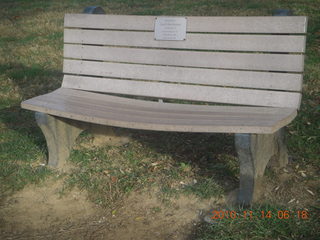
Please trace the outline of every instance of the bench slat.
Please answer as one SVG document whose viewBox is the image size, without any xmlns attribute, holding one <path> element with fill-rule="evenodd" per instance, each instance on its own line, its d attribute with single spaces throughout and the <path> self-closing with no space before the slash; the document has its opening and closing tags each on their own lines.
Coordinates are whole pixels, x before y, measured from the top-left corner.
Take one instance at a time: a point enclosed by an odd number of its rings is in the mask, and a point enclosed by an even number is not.
<svg viewBox="0 0 320 240">
<path fill-rule="evenodd" d="M 256 119 L 248 119 L 248 116 L 242 113 L 235 113 L 228 111 L 219 111 L 215 109 L 215 111 L 207 112 L 198 112 L 190 110 L 188 111 L 182 111 L 176 108 L 177 109 L 164 109 L 161 111 L 153 109 L 147 109 L 143 107 L 131 105 L 125 105 L 113 102 L 107 102 L 107 105 L 103 105 L 103 103 L 92 99 L 80 96 L 73 96 L 57 94 L 54 98 L 50 98 L 50 103 L 55 104 L 61 104 L 62 100 L 65 100 L 65 105 L 74 105 L 75 107 L 79 106 L 78 102 L 81 97 L 82 105 L 89 109 L 94 109 L 106 113 L 120 113 L 128 118 L 131 115 L 135 115 L 142 121 L 154 119 L 156 124 L 157 119 L 180 120 L 192 120 L 190 121 L 198 120 L 201 124 L 224 120 L 228 123 L 237 121 L 246 120 L 248 125 L 256 124 Z M 281 115 L 278 112 L 277 114 L 273 113 L 268 115 L 262 113 L 257 113 L 253 110 L 247 114 L 254 114 L 256 118 L 260 118 L 260 123 L 265 125 L 270 124 L 270 120 L 274 120 Z M 40 104 L 40 100 L 36 100 L 33 103 L 36 101 Z M 45 102 L 49 100 L 44 100 Z"/>
<path fill-rule="evenodd" d="M 216 87 L 192 85 L 148 82 L 129 80 L 118 80 L 112 79 L 65 75 L 63 82 L 62 87 L 92 91 L 125 94 L 152 97 L 178 99 L 200 101 L 213 102 L 231 104 L 238 104 L 260 106 L 280 107 L 299 108 L 301 95 L 300 93 L 257 90 Z"/>
<path fill-rule="evenodd" d="M 116 104 L 122 108 L 129 109 L 138 109 L 146 111 L 154 111 L 159 112 L 176 113 L 178 109 L 180 113 L 189 114 L 197 112 L 196 115 L 205 115 L 219 112 L 223 112 L 223 114 L 234 113 L 252 114 L 252 113 L 256 114 L 281 115 L 282 112 L 290 113 L 294 110 L 291 108 L 279 108 L 243 106 L 239 107 L 240 106 L 214 106 L 214 108 L 208 107 L 208 105 L 199 105 L 191 104 L 171 103 L 161 102 L 161 104 L 157 101 L 149 101 L 116 96 L 104 94 L 98 94 L 90 92 L 65 88 L 60 88 L 55 94 L 72 97 L 81 97 L 87 102 L 91 100 L 94 102 L 100 102 L 108 99 L 108 104 Z"/>
<path fill-rule="evenodd" d="M 188 83 L 224 86 L 245 87 L 250 88 L 273 89 L 281 90 L 300 91 L 302 84 L 302 74 L 281 73 L 261 72 L 212 69 L 206 69 L 179 67 L 158 66 L 148 65 L 131 64 L 104 62 L 87 61 L 64 59 L 64 73 L 86 75 L 111 77 L 137 79 L 157 81 Z"/>
<path fill-rule="evenodd" d="M 187 32 L 219 32 L 242 33 L 306 33 L 307 18 L 302 16 L 276 17 L 277 16 L 253 17 L 242 17 L 187 17 Z M 154 16 L 114 15 L 101 15 L 79 14 L 65 14 L 65 27 L 83 28 L 106 29 L 140 30 L 153 31 L 154 29 Z"/>
<path fill-rule="evenodd" d="M 51 93 L 22 102 L 23 108 L 78 120 L 115 126 L 133 128 L 153 130 L 172 131 L 203 132 L 240 132 L 271 133 L 290 122 L 295 116 L 297 112 L 293 109 L 280 109 L 274 108 L 268 109 L 274 113 L 261 113 L 261 108 L 251 108 L 251 112 L 248 113 L 248 107 L 244 107 L 245 111 L 232 112 L 228 110 L 235 107 L 207 106 L 189 106 L 189 113 L 182 113 L 177 106 L 179 104 L 168 104 L 149 102 L 131 99 L 131 106 L 139 107 L 139 102 L 144 102 L 144 106 L 150 104 L 150 109 L 155 109 L 147 111 L 143 107 L 137 111 L 133 111 L 129 108 L 125 109 L 116 106 L 110 107 L 109 95 L 105 95 L 68 89 L 59 89 Z M 196 108 L 207 109 L 212 113 L 205 115 L 199 115 L 197 110 L 191 111 Z M 157 112 L 155 105 L 161 106 L 166 105 L 165 108 L 170 111 Z M 111 104 L 116 104 L 115 101 L 111 100 Z M 111 96 L 112 100 L 118 97 Z M 175 110 L 174 115 L 171 110 Z M 99 100 L 95 99 L 98 95 Z M 255 113 L 257 109 L 259 114 Z M 122 98 L 118 98 L 120 102 Z"/>
<path fill-rule="evenodd" d="M 64 44 L 64 56 L 67 58 L 75 58 L 91 60 L 98 60 L 133 63 L 166 65 L 187 66 L 197 67 L 218 68 L 234 69 L 253 70 L 278 71 L 303 72 L 304 55 L 282 54 L 266 54 L 244 53 L 209 52 L 188 51 L 180 50 L 139 49 L 135 48 L 115 47 L 105 47 L 81 45 Z"/>
<path fill-rule="evenodd" d="M 193 33 L 187 34 L 187 39 L 184 41 L 154 41 L 154 33 L 150 32 L 115 31 L 111 31 L 71 29 L 65 29 L 64 34 L 64 43 L 71 43 L 93 44 L 108 45 L 129 46 L 142 47 L 170 48 L 191 49 L 216 50 L 241 51 L 253 51 L 276 52 L 305 52 L 305 36 L 300 36 L 292 35 L 288 36 L 278 35 L 258 35 L 212 34 L 197 34 Z"/>
</svg>

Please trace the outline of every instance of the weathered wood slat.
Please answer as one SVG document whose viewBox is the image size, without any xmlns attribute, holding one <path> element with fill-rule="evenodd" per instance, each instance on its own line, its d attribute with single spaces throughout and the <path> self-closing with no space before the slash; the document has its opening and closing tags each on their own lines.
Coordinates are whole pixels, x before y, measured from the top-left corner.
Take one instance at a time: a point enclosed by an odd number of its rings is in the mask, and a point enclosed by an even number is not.
<svg viewBox="0 0 320 240">
<path fill-rule="evenodd" d="M 242 51 L 284 52 L 305 52 L 305 36 L 289 35 L 291 36 L 275 35 L 250 35 L 228 34 L 197 34 L 193 33 L 187 34 L 187 37 L 185 41 L 158 41 L 154 40 L 154 32 L 113 31 L 70 29 L 65 29 L 64 34 L 64 43 L 71 43 L 92 44 L 107 45 L 130 46 L 141 47 L 169 48 L 215 50 Z"/>
<path fill-rule="evenodd" d="M 261 107 L 262 109 L 254 107 L 240 107 L 240 109 L 234 106 L 216 106 L 214 107 L 206 105 L 177 104 L 169 103 L 164 103 L 142 100 L 130 99 L 121 97 L 108 95 L 94 94 L 77 90 L 61 88 L 62 91 L 57 91 L 55 97 L 58 99 L 67 97 L 68 101 L 77 103 L 79 97 L 87 104 L 92 106 L 97 109 L 112 111 L 119 111 L 121 108 L 121 112 L 127 114 L 138 114 L 144 117 L 156 117 L 154 118 L 163 117 L 173 119 L 187 119 L 217 120 L 225 118 L 234 119 L 238 119 L 247 118 L 247 114 L 255 114 L 256 118 L 260 116 L 263 120 L 268 121 L 271 119 L 276 119 L 284 114 L 283 111 L 287 114 L 294 112 L 292 108 L 282 108 L 281 112 L 279 108 L 269 108 Z M 52 101 L 56 101 L 53 98 Z M 107 100 L 107 106 L 105 103 Z"/>
<path fill-rule="evenodd" d="M 60 104 L 63 99 L 67 104 L 70 104 L 74 106 L 78 106 L 78 101 L 81 100 L 83 106 L 89 109 L 94 109 L 106 113 L 120 113 L 128 118 L 131 115 L 135 115 L 142 121 L 150 121 L 159 119 L 178 120 L 190 120 L 192 121 L 197 120 L 203 123 L 210 121 L 210 123 L 217 121 L 225 120 L 230 123 L 236 121 L 246 120 L 248 125 L 256 124 L 256 120 L 258 119 L 262 125 L 266 125 L 277 118 L 281 114 L 272 114 L 268 115 L 264 114 L 255 114 L 256 119 L 249 119 L 247 115 L 242 114 L 237 114 L 230 112 L 221 112 L 215 111 L 214 115 L 208 112 L 207 113 L 201 112 L 197 114 L 193 114 L 196 112 L 190 111 L 187 112 L 176 109 L 173 111 L 168 109 L 161 111 L 155 111 L 155 109 L 148 109 L 137 106 L 130 105 L 131 107 L 120 104 L 115 103 L 107 102 L 107 105 L 103 104 L 106 102 L 95 102 L 97 101 L 90 98 L 84 98 L 80 96 L 75 97 L 65 96 L 60 94 L 49 100 L 54 104 Z"/>
<path fill-rule="evenodd" d="M 218 112 L 222 112 L 225 114 L 229 112 L 233 114 L 239 112 L 239 113 L 250 114 L 252 113 L 257 114 L 280 115 L 284 112 L 286 114 L 292 113 L 293 109 L 291 108 L 275 108 L 265 107 L 227 106 L 220 106 L 222 105 L 212 107 L 212 105 L 183 104 L 179 103 L 170 103 L 162 102 L 160 105 L 158 101 L 149 101 L 116 96 L 105 94 L 98 94 L 90 92 L 66 88 L 59 88 L 54 94 L 73 97 L 82 97 L 86 102 L 91 100 L 99 102 L 104 101 L 108 101 L 108 105 L 109 104 L 115 103 L 122 107 L 132 109 L 136 109 L 135 106 L 141 109 L 148 111 L 155 111 L 159 112 L 166 111 L 164 112 L 174 113 L 178 110 L 183 113 L 192 113 L 197 112 L 196 116 L 197 115 L 203 115 L 210 114 Z"/>
<path fill-rule="evenodd" d="M 62 87 L 92 91 L 123 94 L 153 97 L 201 101 L 222 103 L 233 104 L 278 107 L 299 108 L 301 95 L 300 93 L 257 90 L 216 87 L 189 85 L 152 82 L 148 82 L 129 80 L 118 80 L 105 78 L 85 77 L 81 76 L 65 75 L 63 82 Z"/>
<path fill-rule="evenodd" d="M 187 17 L 187 32 L 214 32 L 247 33 L 306 33 L 307 18 L 302 16 L 292 16 L 286 17 L 267 16 L 263 17 Z M 154 29 L 154 22 L 155 16 L 113 15 L 100 15 L 78 14 L 65 14 L 65 27 L 83 28 L 106 29 L 140 30 L 153 31 Z"/>
<path fill-rule="evenodd" d="M 191 106 L 188 113 L 179 112 L 178 104 L 166 104 L 166 110 L 175 110 L 174 115 L 171 111 L 159 113 L 156 109 L 147 111 L 145 109 L 145 104 L 158 105 L 163 106 L 163 103 L 149 103 L 145 101 L 131 99 L 132 106 L 139 107 L 139 102 L 144 102 L 140 111 L 132 110 L 114 106 L 110 108 L 109 96 L 105 95 L 68 89 L 59 89 L 54 92 L 25 101 L 21 104 L 23 108 L 78 120 L 115 126 L 133 128 L 154 130 L 171 131 L 206 132 L 235 132 L 239 133 L 244 132 L 272 133 L 278 128 L 286 124 L 292 120 L 296 114 L 295 109 L 284 109 L 280 112 L 278 108 L 270 108 L 269 111 L 273 111 L 273 114 L 267 113 L 262 114 L 261 109 L 244 107 L 245 111 L 239 111 L 233 112 L 227 109 L 235 107 L 208 106 Z M 198 107 L 202 109 L 206 108 L 212 114 L 202 115 L 198 111 L 191 112 Z M 111 96 L 112 99 L 123 99 L 123 98 Z M 92 98 L 93 102 L 87 100 Z M 241 106 L 236 109 L 240 110 Z M 247 112 L 251 109 L 250 113 Z"/>
<path fill-rule="evenodd" d="M 75 58 L 91 60 L 98 60 L 118 62 L 165 65 L 188 66 L 195 67 L 218 68 L 232 69 L 255 70 L 278 71 L 303 72 L 304 55 L 283 54 L 265 54 L 243 53 L 210 52 L 175 50 L 143 49 L 119 47 L 105 47 L 81 45 L 64 44 L 64 56 L 67 58 Z"/>
<path fill-rule="evenodd" d="M 281 73 L 261 72 L 212 69 L 206 69 L 178 67 L 158 66 L 134 64 L 130 64 L 103 62 L 87 61 L 64 59 L 64 73 L 86 75 L 111 77 L 136 79 L 157 81 L 172 82 L 189 83 L 209 85 L 243 87 L 252 88 L 271 89 L 297 91 L 301 91 L 302 79 L 302 74 Z"/>
</svg>

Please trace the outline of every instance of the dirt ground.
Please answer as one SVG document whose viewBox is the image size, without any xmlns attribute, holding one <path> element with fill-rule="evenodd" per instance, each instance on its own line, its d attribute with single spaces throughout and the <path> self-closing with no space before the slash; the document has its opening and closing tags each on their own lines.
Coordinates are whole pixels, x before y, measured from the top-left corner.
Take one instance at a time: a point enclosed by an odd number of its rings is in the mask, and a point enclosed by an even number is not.
<svg viewBox="0 0 320 240">
<path fill-rule="evenodd" d="M 66 195 L 59 194 L 64 183 L 61 180 L 55 181 L 49 179 L 46 183 L 39 186 L 30 185 L 21 191 L 8 198 L 1 204 L 0 215 L 0 239 L 111 239 L 188 239 L 191 230 L 194 226 L 201 218 L 200 216 L 212 206 L 222 203 L 223 199 L 219 200 L 214 199 L 206 200 L 200 200 L 193 197 L 180 196 L 178 199 L 173 199 L 169 205 L 162 203 L 156 195 L 156 191 L 142 192 L 135 192 L 122 202 L 120 207 L 116 209 L 103 209 L 88 200 L 86 192 L 81 191 L 74 189 Z"/>
<path fill-rule="evenodd" d="M 197 224 L 202 220 L 205 213 L 212 208 L 219 208 L 233 202 L 236 190 L 219 199 L 200 200 L 194 197 L 180 195 L 177 199 L 172 199 L 170 204 L 164 204 L 156 195 L 157 189 L 133 193 L 123 200 L 116 209 L 103 209 L 87 199 L 87 193 L 75 188 L 66 194 L 60 195 L 63 187 L 63 180 L 54 180 L 50 179 L 39 186 L 29 185 L 19 192 L 9 197 L 2 202 L 0 208 L 0 239 L 103 239 L 113 240 L 120 239 L 126 240 L 147 239 L 178 239 L 182 240 L 192 239 L 192 233 Z M 262 197 L 266 200 L 275 201 L 295 207 L 307 206 L 317 199 L 306 190 L 313 188 L 313 181 L 301 181 L 302 177 L 289 166 L 279 173 L 279 178 L 273 182 L 269 180 L 264 183 Z"/>
</svg>

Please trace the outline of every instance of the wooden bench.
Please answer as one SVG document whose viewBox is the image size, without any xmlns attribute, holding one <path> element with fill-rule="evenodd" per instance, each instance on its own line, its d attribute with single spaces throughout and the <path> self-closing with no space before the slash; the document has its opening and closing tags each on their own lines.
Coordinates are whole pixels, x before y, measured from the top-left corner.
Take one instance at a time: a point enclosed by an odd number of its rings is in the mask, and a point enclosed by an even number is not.
<svg viewBox="0 0 320 240">
<path fill-rule="evenodd" d="M 61 88 L 49 93 L 22 102 L 22 107 L 36 112 L 36 120 L 45 135 L 49 152 L 49 165 L 62 168 L 77 136 L 91 123 L 125 128 L 164 131 L 215 133 L 235 133 L 235 143 L 240 163 L 240 188 L 238 198 L 238 203 L 249 204 L 256 196 L 258 183 L 271 157 L 280 167 L 287 164 L 288 158 L 284 141 L 283 128 L 294 119 L 300 106 L 304 60 L 307 18 L 302 16 L 278 17 L 274 16 L 258 17 L 187 17 L 187 28 L 186 39 L 182 41 L 160 41 L 154 39 L 155 16 L 68 14 L 65 17 L 63 82 Z M 219 104 L 196 104 L 197 102 L 214 103 Z M 150 100 L 140 100 L 149 96 Z M 172 104 L 172 99 L 179 100 Z M 132 98 L 138 95 L 140 99 Z"/>
</svg>

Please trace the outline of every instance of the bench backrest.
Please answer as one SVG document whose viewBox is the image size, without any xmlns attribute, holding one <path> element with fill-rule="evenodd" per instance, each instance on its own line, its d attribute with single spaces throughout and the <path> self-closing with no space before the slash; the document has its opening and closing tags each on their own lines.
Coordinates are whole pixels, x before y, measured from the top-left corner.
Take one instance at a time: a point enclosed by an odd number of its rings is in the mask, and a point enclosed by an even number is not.
<svg viewBox="0 0 320 240">
<path fill-rule="evenodd" d="M 299 108 L 300 104 L 304 61 L 307 18 L 300 16 L 278 17 L 274 16 L 266 17 L 187 17 L 187 35 L 185 41 L 158 41 L 154 39 L 154 32 L 155 16 L 68 14 L 65 17 L 64 44 L 64 78 L 62 87 L 100 92 L 139 96 L 232 104 L 278 107 Z"/>
</svg>

